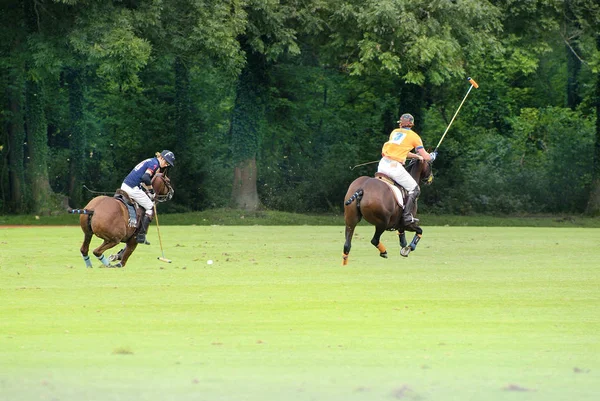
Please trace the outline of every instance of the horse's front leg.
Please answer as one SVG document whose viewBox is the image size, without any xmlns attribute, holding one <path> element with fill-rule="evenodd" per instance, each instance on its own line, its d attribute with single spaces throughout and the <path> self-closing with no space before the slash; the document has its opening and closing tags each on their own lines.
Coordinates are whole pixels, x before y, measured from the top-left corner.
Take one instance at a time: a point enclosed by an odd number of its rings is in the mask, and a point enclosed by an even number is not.
<svg viewBox="0 0 600 401">
<path fill-rule="evenodd" d="M 381 258 L 388 258 L 386 247 L 384 245 L 380 240 L 381 235 L 382 235 L 385 230 L 385 226 L 377 226 L 376 229 L 375 233 L 371 241 L 372 245 L 373 245 L 379 250 Z"/>
<path fill-rule="evenodd" d="M 109 261 L 112 262 L 117 261 L 121 261 L 123 257 L 126 247 L 123 248 L 116 253 L 118 254 L 111 254 L 109 257 Z"/>
<path fill-rule="evenodd" d="M 422 236 L 423 231 L 420 227 L 415 225 L 414 227 L 415 229 L 415 234 L 410 244 L 407 245 L 402 248 L 400 252 L 401 256 L 408 257 L 411 251 L 413 251 L 416 249 L 417 245 L 420 240 Z"/>
<path fill-rule="evenodd" d="M 137 237 L 133 236 L 126 244 L 124 251 L 121 256 L 120 261 L 116 266 L 117 267 L 125 267 L 126 264 L 128 259 L 136 248 L 138 244 L 137 241 Z"/>
<path fill-rule="evenodd" d="M 399 237 L 400 245 L 401 249 L 402 248 L 407 246 L 406 234 L 405 231 L 398 231 L 397 233 Z"/>
</svg>

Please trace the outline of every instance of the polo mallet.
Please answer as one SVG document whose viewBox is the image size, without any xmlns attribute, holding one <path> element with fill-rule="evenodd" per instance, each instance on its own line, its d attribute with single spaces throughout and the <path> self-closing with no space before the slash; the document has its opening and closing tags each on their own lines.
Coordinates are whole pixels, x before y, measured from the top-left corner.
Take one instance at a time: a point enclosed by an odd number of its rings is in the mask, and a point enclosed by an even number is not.
<svg viewBox="0 0 600 401">
<path fill-rule="evenodd" d="M 154 212 L 156 220 L 156 224 L 159 241 L 161 249 L 162 257 L 158 257 L 157 259 L 164 262 L 169 263 L 173 262 L 169 259 L 165 258 L 164 253 L 161 236 L 160 233 L 159 225 L 158 216 L 155 203 L 154 205 L 153 203 Z"/>
<path fill-rule="evenodd" d="M 466 99 L 473 87 L 477 88 L 480 86 L 470 77 L 466 78 L 471 84 L 467 92 L 457 110 L 452 119 L 447 127 L 438 144 L 434 150 L 436 153 L 438 149 L 443 140 L 447 133 L 451 125 L 455 119 Z"/>
</svg>

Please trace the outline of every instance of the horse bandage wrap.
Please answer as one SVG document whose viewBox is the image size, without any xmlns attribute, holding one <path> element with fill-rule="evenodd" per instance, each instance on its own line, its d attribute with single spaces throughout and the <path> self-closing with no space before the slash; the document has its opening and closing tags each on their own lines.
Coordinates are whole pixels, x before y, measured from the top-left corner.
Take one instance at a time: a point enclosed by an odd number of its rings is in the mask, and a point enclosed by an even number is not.
<svg viewBox="0 0 600 401">
<path fill-rule="evenodd" d="M 71 214 L 87 214 L 92 215 L 93 213 L 93 211 L 92 210 L 82 209 L 73 209 L 69 208 L 67 211 Z"/>
<path fill-rule="evenodd" d="M 364 193 L 362 189 L 360 189 L 356 191 L 345 203 L 346 206 L 350 205 L 354 200 L 357 200 L 357 207 L 360 207 L 360 200 L 362 199 L 363 193 Z"/>
</svg>

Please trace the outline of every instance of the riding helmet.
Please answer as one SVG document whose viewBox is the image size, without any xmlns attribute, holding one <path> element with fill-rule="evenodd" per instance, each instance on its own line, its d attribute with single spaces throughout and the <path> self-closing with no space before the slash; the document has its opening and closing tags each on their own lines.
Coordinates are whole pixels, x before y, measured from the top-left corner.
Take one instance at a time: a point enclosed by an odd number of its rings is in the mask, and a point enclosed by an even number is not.
<svg viewBox="0 0 600 401">
<path fill-rule="evenodd" d="M 399 121 L 397 122 L 403 127 L 407 126 L 412 127 L 414 124 L 414 117 L 410 114 L 406 113 L 401 116 Z"/>
<path fill-rule="evenodd" d="M 163 150 L 160 154 L 165 161 L 171 166 L 175 165 L 174 164 L 175 158 L 174 153 L 168 150 Z"/>
</svg>

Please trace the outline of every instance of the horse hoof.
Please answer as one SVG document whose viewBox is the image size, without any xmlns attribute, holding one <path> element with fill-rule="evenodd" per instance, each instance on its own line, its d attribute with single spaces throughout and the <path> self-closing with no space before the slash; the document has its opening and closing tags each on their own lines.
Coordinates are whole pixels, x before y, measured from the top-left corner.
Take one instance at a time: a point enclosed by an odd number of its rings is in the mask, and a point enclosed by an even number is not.
<svg viewBox="0 0 600 401">
<path fill-rule="evenodd" d="M 408 257 L 410 252 L 411 252 L 412 248 L 408 246 L 403 248 L 400 251 L 401 256 L 406 257 Z"/>
<path fill-rule="evenodd" d="M 380 253 L 380 257 L 385 258 L 387 259 L 388 257 L 387 250 L 386 252 Z"/>
</svg>

